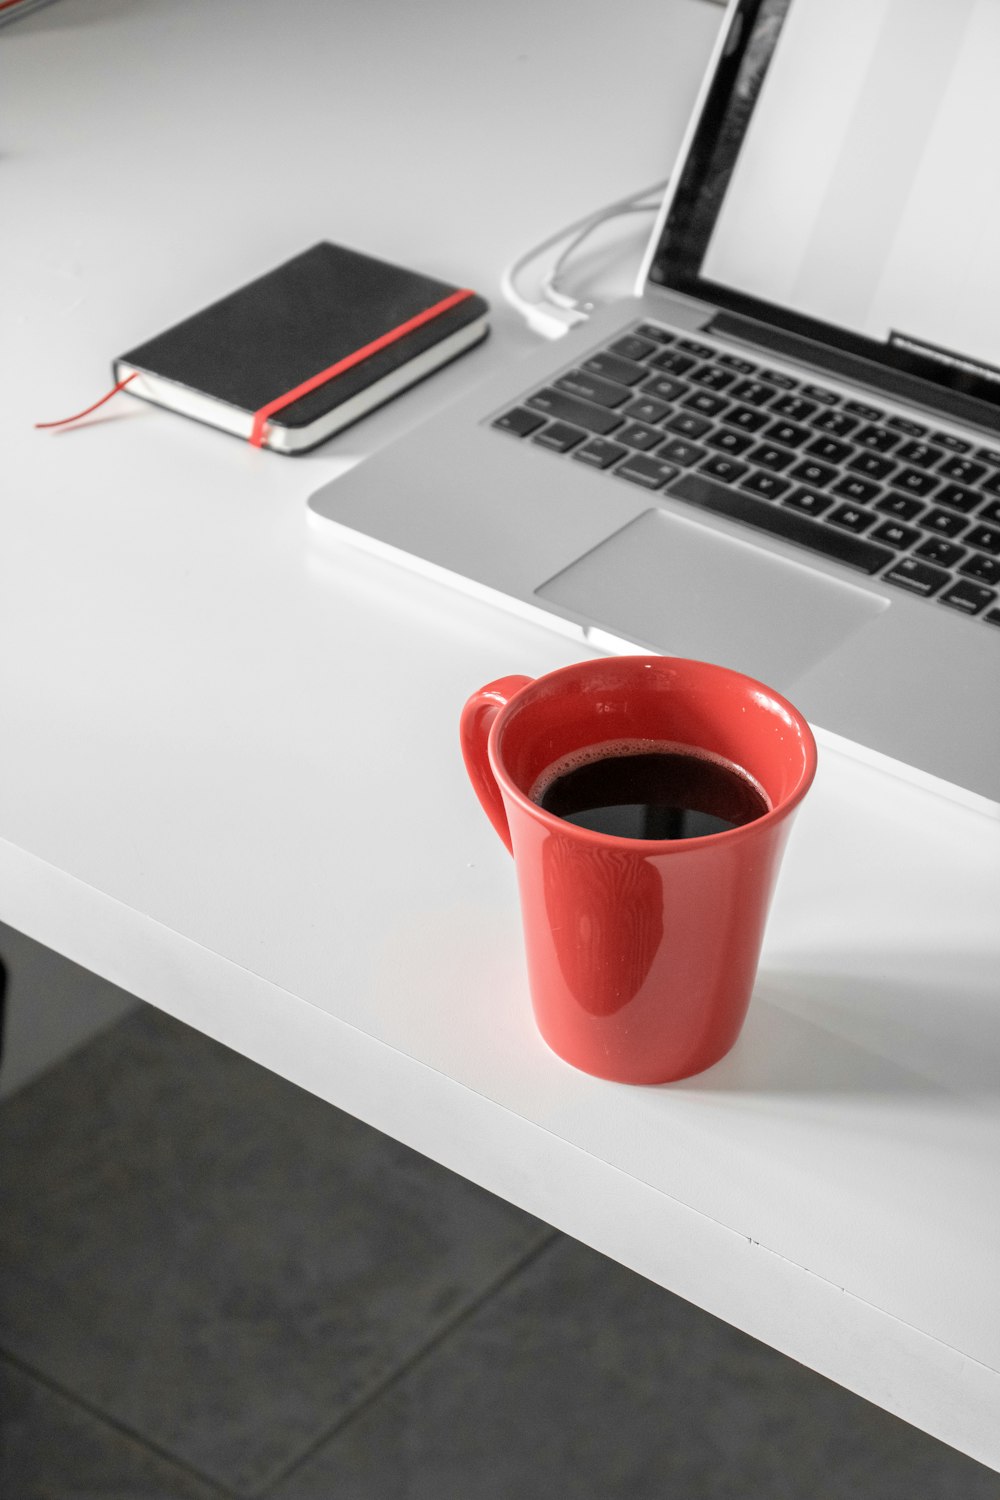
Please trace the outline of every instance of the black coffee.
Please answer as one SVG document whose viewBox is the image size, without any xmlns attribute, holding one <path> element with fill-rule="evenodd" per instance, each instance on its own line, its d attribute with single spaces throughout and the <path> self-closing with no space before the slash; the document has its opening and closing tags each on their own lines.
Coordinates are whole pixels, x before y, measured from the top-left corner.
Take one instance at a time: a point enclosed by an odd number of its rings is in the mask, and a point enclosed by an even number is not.
<svg viewBox="0 0 1000 1500">
<path fill-rule="evenodd" d="M 728 763 L 682 749 L 615 751 L 600 758 L 569 758 L 566 769 L 541 779 L 539 792 L 531 794 L 544 809 L 572 823 L 605 834 L 635 839 L 686 839 L 727 831 L 768 813 L 770 805 L 755 782 Z"/>
</svg>

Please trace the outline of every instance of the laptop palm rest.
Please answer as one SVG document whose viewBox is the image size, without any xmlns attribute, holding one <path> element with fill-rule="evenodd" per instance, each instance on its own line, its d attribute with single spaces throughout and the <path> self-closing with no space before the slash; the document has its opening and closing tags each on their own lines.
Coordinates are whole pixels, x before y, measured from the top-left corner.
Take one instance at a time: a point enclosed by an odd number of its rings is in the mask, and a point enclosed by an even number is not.
<svg viewBox="0 0 1000 1500">
<path fill-rule="evenodd" d="M 724 535 L 662 510 L 649 509 L 535 590 L 538 596 L 577 617 L 635 643 L 673 654 L 720 662 L 783 689 L 792 684 L 888 607 L 890 601 L 790 560 L 772 555 L 748 541 Z"/>
</svg>

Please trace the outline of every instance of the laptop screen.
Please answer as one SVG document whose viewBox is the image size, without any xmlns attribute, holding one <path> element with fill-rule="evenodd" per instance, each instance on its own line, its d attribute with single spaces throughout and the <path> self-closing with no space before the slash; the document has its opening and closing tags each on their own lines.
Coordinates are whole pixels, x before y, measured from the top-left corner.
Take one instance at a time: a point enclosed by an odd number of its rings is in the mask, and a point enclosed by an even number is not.
<svg viewBox="0 0 1000 1500">
<path fill-rule="evenodd" d="M 650 266 L 651 281 L 882 363 L 994 405 L 1000 405 L 1000 94 L 995 67 L 1000 54 L 1000 0 L 748 0 L 736 11 Z"/>
</svg>

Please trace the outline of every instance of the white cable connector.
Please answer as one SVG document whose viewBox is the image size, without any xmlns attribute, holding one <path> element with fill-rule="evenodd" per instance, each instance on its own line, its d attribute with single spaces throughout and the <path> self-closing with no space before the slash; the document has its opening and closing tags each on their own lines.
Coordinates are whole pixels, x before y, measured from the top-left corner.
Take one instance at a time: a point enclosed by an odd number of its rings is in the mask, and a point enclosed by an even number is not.
<svg viewBox="0 0 1000 1500">
<path fill-rule="evenodd" d="M 516 261 L 504 271 L 501 280 L 501 291 L 506 301 L 520 313 L 532 331 L 550 339 L 561 337 L 574 325 L 586 320 L 587 314 L 579 310 L 559 307 L 551 303 L 530 301 L 520 293 L 516 285 L 516 276 L 539 252 L 535 251 Z"/>
<path fill-rule="evenodd" d="M 643 200 L 662 195 L 666 182 L 658 182 L 637 193 L 632 194 L 590 214 L 554 234 L 519 257 L 506 268 L 501 278 L 501 291 L 506 301 L 520 313 L 532 330 L 550 339 L 561 337 L 572 327 L 586 320 L 593 308 L 593 303 L 582 302 L 557 288 L 557 281 L 568 258 L 598 226 L 623 214 L 655 211 L 659 202 L 648 203 Z M 562 249 L 541 281 L 541 299 L 530 301 L 518 290 L 517 282 L 524 270 L 547 252 L 561 244 Z"/>
</svg>

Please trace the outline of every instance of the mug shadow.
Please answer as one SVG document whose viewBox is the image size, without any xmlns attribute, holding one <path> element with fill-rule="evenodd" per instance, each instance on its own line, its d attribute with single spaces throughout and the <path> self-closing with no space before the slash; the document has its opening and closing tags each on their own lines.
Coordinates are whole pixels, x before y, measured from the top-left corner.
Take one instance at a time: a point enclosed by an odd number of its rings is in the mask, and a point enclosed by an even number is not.
<svg viewBox="0 0 1000 1500">
<path fill-rule="evenodd" d="M 778 959 L 762 963 L 744 1030 L 731 1052 L 707 1072 L 668 1087 L 692 1092 L 899 1095 L 905 1094 L 991 1096 L 1000 1093 L 1000 1009 L 995 956 L 984 952 L 866 955 L 854 973 L 844 970 L 844 953 L 813 956 L 809 967 L 784 966 Z"/>
</svg>

